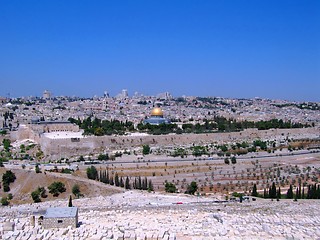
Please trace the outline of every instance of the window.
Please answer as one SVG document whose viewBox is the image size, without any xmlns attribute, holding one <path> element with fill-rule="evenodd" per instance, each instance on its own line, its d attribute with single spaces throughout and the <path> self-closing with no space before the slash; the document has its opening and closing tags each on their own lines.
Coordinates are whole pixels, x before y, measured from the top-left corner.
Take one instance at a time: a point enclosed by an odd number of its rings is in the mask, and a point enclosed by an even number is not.
<svg viewBox="0 0 320 240">
<path fill-rule="evenodd" d="M 58 223 L 63 223 L 63 220 L 58 220 Z"/>
</svg>

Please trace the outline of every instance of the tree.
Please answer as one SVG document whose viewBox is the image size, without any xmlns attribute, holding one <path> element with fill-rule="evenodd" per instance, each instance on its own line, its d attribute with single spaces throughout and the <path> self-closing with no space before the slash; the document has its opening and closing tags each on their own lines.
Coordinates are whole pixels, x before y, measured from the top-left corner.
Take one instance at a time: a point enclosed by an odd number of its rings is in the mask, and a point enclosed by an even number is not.
<svg viewBox="0 0 320 240">
<path fill-rule="evenodd" d="M 72 196 L 70 194 L 69 199 L 68 207 L 73 207 L 72 200 Z"/>
<path fill-rule="evenodd" d="M 105 179 L 106 177 L 105 182 L 106 184 L 110 184 L 109 172 L 107 168 Z"/>
<path fill-rule="evenodd" d="M 10 145 L 11 147 L 11 143 L 10 139 L 3 139 L 2 144 L 3 142 L 4 149 L 7 151 L 9 151 Z"/>
<path fill-rule="evenodd" d="M 120 179 L 120 187 L 124 188 L 124 184 L 122 176 Z"/>
<path fill-rule="evenodd" d="M 232 157 L 231 158 L 231 162 L 232 164 L 236 164 L 237 161 L 235 156 L 234 156 Z"/>
<path fill-rule="evenodd" d="M 35 203 L 41 202 L 40 196 L 40 192 L 37 190 L 36 190 L 32 192 L 31 195 L 32 198 Z"/>
<path fill-rule="evenodd" d="M 109 183 L 110 185 L 114 185 L 114 180 L 113 176 L 110 176 Z"/>
<path fill-rule="evenodd" d="M 176 188 L 175 184 L 174 184 L 170 182 L 166 182 L 165 185 L 165 191 L 171 193 L 175 193 L 176 192 Z"/>
<path fill-rule="evenodd" d="M 148 190 L 148 181 L 146 177 L 142 180 L 142 190 Z"/>
<path fill-rule="evenodd" d="M 39 164 L 36 164 L 35 169 L 36 174 L 37 173 L 41 173 L 39 166 Z"/>
<path fill-rule="evenodd" d="M 98 178 L 98 174 L 97 170 L 94 166 L 90 166 L 92 167 L 87 168 L 86 173 L 87 171 L 87 177 L 90 179 L 96 180 Z"/>
<path fill-rule="evenodd" d="M 225 158 L 224 161 L 225 164 L 230 164 L 229 158 Z"/>
<path fill-rule="evenodd" d="M 185 193 L 187 194 L 194 195 L 198 188 L 197 183 L 194 181 L 193 180 L 189 186 L 188 184 L 187 191 Z"/>
<path fill-rule="evenodd" d="M 206 154 L 207 154 L 207 152 L 205 148 L 206 147 L 200 146 L 194 146 L 193 149 L 192 155 L 195 156 L 200 156 Z"/>
<path fill-rule="evenodd" d="M 3 182 L 3 191 L 5 192 L 9 192 L 10 191 L 10 187 L 8 183 Z"/>
<path fill-rule="evenodd" d="M 142 181 L 140 175 L 139 177 L 135 179 L 135 189 L 137 189 L 141 190 L 142 188 Z"/>
<path fill-rule="evenodd" d="M 298 192 L 298 188 L 296 188 L 296 195 L 295 193 L 294 201 L 297 201 L 299 193 Z"/>
<path fill-rule="evenodd" d="M 12 200 L 13 198 L 13 196 L 10 192 L 7 197 L 9 199 L 7 200 Z"/>
<path fill-rule="evenodd" d="M 267 190 L 264 188 L 264 191 L 263 198 L 268 198 Z"/>
<path fill-rule="evenodd" d="M 2 197 L 1 200 L 1 204 L 4 206 L 10 205 L 8 204 L 10 203 L 7 197 Z"/>
<path fill-rule="evenodd" d="M 40 193 L 41 198 L 46 198 L 47 197 L 46 190 L 44 187 L 38 187 L 37 191 Z"/>
<path fill-rule="evenodd" d="M 73 185 L 72 190 L 72 192 L 78 199 L 81 194 L 80 188 L 78 184 L 74 184 L 76 185 Z"/>
<path fill-rule="evenodd" d="M 61 182 L 53 182 L 52 184 L 48 186 L 49 192 L 49 193 L 53 194 L 54 198 L 55 197 L 59 196 L 59 194 L 65 192 L 66 190 L 65 185 Z"/>
<path fill-rule="evenodd" d="M 277 200 L 281 199 L 281 193 L 280 186 L 277 191 Z"/>
<path fill-rule="evenodd" d="M 142 148 L 143 155 L 148 155 L 150 152 L 150 146 L 148 145 L 143 145 L 143 150 Z"/>
<path fill-rule="evenodd" d="M 98 159 L 99 160 L 109 160 L 109 158 L 108 154 L 99 154 Z"/>
<path fill-rule="evenodd" d="M 125 182 L 125 189 L 131 189 L 131 188 L 128 176 L 127 175 Z"/>
<path fill-rule="evenodd" d="M 298 194 L 297 198 L 301 199 L 301 183 L 299 183 Z"/>
<path fill-rule="evenodd" d="M 251 195 L 255 197 L 259 196 L 258 195 L 257 191 L 257 187 L 255 183 L 253 187 L 252 194 Z"/>
<path fill-rule="evenodd" d="M 115 181 L 115 186 L 119 187 L 120 186 L 119 177 L 117 173 L 115 173 L 115 178 L 114 183 Z"/>
<path fill-rule="evenodd" d="M 10 187 L 9 185 L 15 181 L 16 177 L 14 173 L 10 170 L 7 170 L 3 175 L 2 177 L 3 187 L 4 192 L 8 192 L 10 191 Z"/>
<path fill-rule="evenodd" d="M 107 184 L 109 180 L 108 180 L 106 172 L 106 170 L 100 170 L 99 173 L 100 171 L 99 176 L 99 181 Z"/>
<path fill-rule="evenodd" d="M 316 183 L 313 185 L 308 185 L 307 198 L 308 199 L 318 199 L 320 198 L 319 194 L 320 192 L 319 185 L 318 188 Z"/>
<path fill-rule="evenodd" d="M 272 186 L 269 190 L 269 197 L 273 199 L 275 199 L 277 196 L 277 190 L 274 182 L 273 181 Z"/>
<path fill-rule="evenodd" d="M 151 180 L 149 180 L 148 183 L 148 190 L 149 192 L 154 191 L 154 188 Z"/>
<path fill-rule="evenodd" d="M 3 182 L 12 183 L 15 181 L 16 177 L 14 173 L 10 170 L 8 170 L 3 174 L 2 179 Z"/>
<path fill-rule="evenodd" d="M 292 186 L 291 184 L 287 192 L 286 197 L 288 199 L 293 199 L 293 191 Z"/>
</svg>

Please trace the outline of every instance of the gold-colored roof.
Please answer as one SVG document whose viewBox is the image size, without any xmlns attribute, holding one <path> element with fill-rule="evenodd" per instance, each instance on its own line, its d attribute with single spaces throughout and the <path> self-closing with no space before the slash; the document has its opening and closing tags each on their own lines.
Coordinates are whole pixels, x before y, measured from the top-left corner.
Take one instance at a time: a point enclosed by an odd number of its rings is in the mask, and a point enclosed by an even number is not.
<svg viewBox="0 0 320 240">
<path fill-rule="evenodd" d="M 162 108 L 156 107 L 151 111 L 151 116 L 161 116 L 162 118 L 163 114 L 163 111 L 160 109 Z"/>
</svg>

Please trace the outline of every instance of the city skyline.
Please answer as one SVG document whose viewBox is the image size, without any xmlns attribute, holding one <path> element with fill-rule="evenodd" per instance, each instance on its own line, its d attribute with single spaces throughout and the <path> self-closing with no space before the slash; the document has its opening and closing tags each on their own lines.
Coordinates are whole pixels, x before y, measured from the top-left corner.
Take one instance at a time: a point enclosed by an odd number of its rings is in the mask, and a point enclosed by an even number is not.
<svg viewBox="0 0 320 240">
<path fill-rule="evenodd" d="M 236 1 L 222 2 L 203 1 L 199 4 L 191 1 L 163 1 L 159 2 L 137 1 L 106 2 L 102 1 L 89 2 L 81 1 L 71 1 L 59 3 L 30 1 L 26 2 L 12 1 L 1 1 L 0 6 L 2 10 L 0 25 L 0 66 L 1 96 L 19 97 L 24 96 L 40 96 L 46 88 L 56 96 L 62 95 L 90 97 L 103 94 L 104 89 L 113 97 L 123 89 L 128 89 L 130 95 L 137 91 L 146 95 L 155 95 L 162 92 L 169 92 L 174 96 L 218 96 L 228 98 L 252 98 L 256 97 L 297 101 L 312 101 L 319 102 L 320 76 L 320 26 L 319 1 L 302 2 L 298 1 L 272 1 L 264 2 L 246 1 L 245 4 Z"/>
<path fill-rule="evenodd" d="M 208 95 L 204 96 L 200 95 L 172 95 L 169 91 L 159 92 L 151 95 L 145 94 L 141 92 L 131 92 L 127 89 L 122 89 L 119 91 L 111 94 L 107 91 L 100 92 L 96 94 L 90 96 L 72 95 L 62 94 L 58 95 L 54 93 L 47 89 L 46 89 L 41 92 L 31 95 L 12 96 L 10 92 L 5 95 L 0 95 L 0 98 L 6 99 L 44 99 L 46 100 L 58 98 L 68 98 L 91 99 L 99 99 L 103 98 L 124 99 L 136 98 L 140 99 L 149 98 L 159 99 L 163 100 L 183 98 L 210 98 L 223 99 L 246 100 L 252 100 L 256 99 L 267 100 L 278 102 L 288 102 L 295 103 L 293 102 L 302 103 L 318 103 L 317 101 L 305 100 L 294 100 L 278 98 L 272 98 L 256 96 L 254 97 L 234 97 L 230 96 L 230 97 Z M 123 96 L 125 90 L 127 95 Z"/>
</svg>

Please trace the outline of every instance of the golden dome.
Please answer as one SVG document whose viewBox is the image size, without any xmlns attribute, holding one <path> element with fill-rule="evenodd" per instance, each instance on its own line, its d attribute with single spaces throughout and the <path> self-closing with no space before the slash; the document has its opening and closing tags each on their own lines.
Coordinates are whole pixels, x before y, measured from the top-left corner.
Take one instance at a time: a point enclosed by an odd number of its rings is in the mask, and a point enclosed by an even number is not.
<svg viewBox="0 0 320 240">
<path fill-rule="evenodd" d="M 156 107 L 151 111 L 151 116 L 161 116 L 162 118 L 163 114 L 163 111 L 160 109 L 162 108 Z"/>
</svg>

